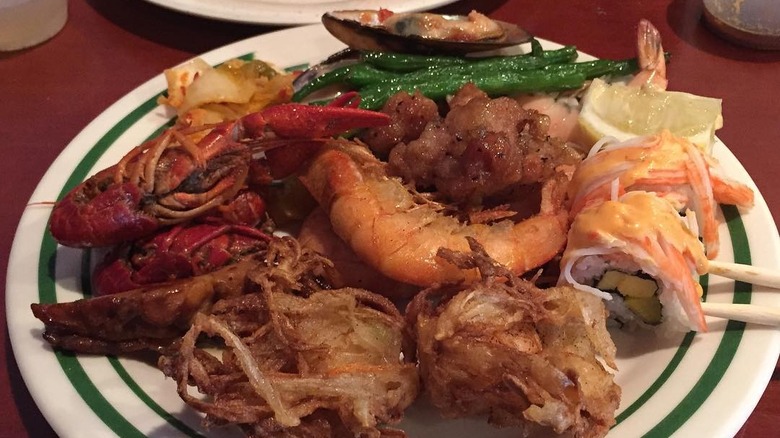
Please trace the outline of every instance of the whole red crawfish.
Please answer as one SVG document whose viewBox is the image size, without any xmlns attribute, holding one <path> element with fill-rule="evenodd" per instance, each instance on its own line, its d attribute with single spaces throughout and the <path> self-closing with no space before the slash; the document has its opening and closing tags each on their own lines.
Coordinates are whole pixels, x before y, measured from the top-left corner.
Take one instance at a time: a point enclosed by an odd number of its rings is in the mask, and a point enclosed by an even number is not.
<svg viewBox="0 0 780 438">
<path fill-rule="evenodd" d="M 252 226 L 228 223 L 221 219 L 212 217 L 174 226 L 152 236 L 121 244 L 111 251 L 103 262 L 97 266 L 92 277 L 93 294 L 98 295 L 111 294 L 142 287 L 146 285 L 206 274 L 266 249 L 271 238 L 268 234 Z"/>
<path fill-rule="evenodd" d="M 262 200 L 248 195 L 252 204 L 227 207 L 247 187 L 253 165 L 253 154 L 264 150 L 270 163 L 270 175 L 277 177 L 290 172 L 317 148 L 314 139 L 333 136 L 357 128 L 379 126 L 389 123 L 389 117 L 381 113 L 354 108 L 356 102 L 350 94 L 325 107 L 300 104 L 284 104 L 245 116 L 238 120 L 207 127 L 191 128 L 175 127 L 168 129 L 159 136 L 133 149 L 115 165 L 96 174 L 72 190 L 53 207 L 49 230 L 61 245 L 76 247 L 96 247 L 109 246 L 151 235 L 163 227 L 185 222 L 223 208 L 231 214 L 244 209 L 255 215 L 257 208 L 262 208 Z"/>
</svg>

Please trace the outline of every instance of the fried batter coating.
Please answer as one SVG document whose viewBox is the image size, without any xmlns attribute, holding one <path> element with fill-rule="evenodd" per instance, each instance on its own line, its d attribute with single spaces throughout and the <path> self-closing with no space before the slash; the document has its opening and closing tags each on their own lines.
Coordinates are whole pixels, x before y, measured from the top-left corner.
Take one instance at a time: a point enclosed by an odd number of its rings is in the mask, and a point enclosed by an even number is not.
<svg viewBox="0 0 780 438">
<path fill-rule="evenodd" d="M 332 280 L 334 288 L 347 287 L 366 289 L 386 297 L 393 301 L 407 299 L 419 292 L 418 287 L 400 282 L 384 275 L 359 258 L 348 244 L 341 239 L 333 230 L 327 213 L 321 208 L 317 208 L 304 220 L 297 238 L 302 246 L 313 250 L 322 255 L 332 262 L 336 274 Z"/>
<path fill-rule="evenodd" d="M 514 99 L 507 97 L 491 98 L 473 84 L 466 84 L 449 100 L 449 110 L 444 118 L 437 116 L 435 103 L 423 96 L 400 93 L 392 97 L 382 111 L 388 113 L 393 121 L 390 125 L 370 130 L 363 137 L 373 151 L 383 157 L 389 153 L 388 163 L 392 172 L 422 190 L 434 190 L 448 200 L 460 204 L 480 204 L 485 198 L 494 197 L 513 186 L 539 183 L 553 178 L 561 166 L 571 167 L 579 163 L 583 156 L 563 141 L 549 136 L 549 117 L 534 110 L 523 109 Z"/>
<path fill-rule="evenodd" d="M 388 125 L 365 129 L 360 135 L 360 139 L 368 144 L 373 152 L 384 159 L 397 144 L 411 141 L 419 138 L 428 123 L 441 120 L 436 103 L 418 91 L 412 94 L 402 91 L 390 97 L 381 110 L 391 117 L 392 122 Z"/>
<path fill-rule="evenodd" d="M 614 415 L 620 401 L 620 388 L 614 383 L 613 376 L 599 360 L 614 368 L 615 347 L 606 330 L 604 304 L 569 287 L 561 287 L 543 290 L 514 276 L 489 258 L 477 242 L 471 241 L 473 253 L 467 254 L 444 250 L 439 255 L 464 269 L 478 268 L 483 279 L 467 288 L 454 286 L 427 289 L 415 297 L 407 309 L 407 319 L 415 331 L 419 364 L 425 390 L 432 403 L 447 418 L 488 414 L 489 422 L 497 426 L 522 427 L 527 434 L 542 428 L 579 437 L 603 437 L 615 422 Z"/>
<path fill-rule="evenodd" d="M 217 302 L 211 315 L 198 315 L 191 329 L 182 339 L 176 353 L 161 357 L 159 364 L 164 373 L 177 381 L 179 395 L 190 406 L 206 414 L 205 424 L 209 426 L 229 423 L 238 424 L 249 437 L 375 437 L 398 433 L 383 428 L 383 424 L 399 422 L 403 412 L 415 399 L 419 391 L 419 376 L 415 364 L 410 361 L 410 338 L 404 328 L 404 319 L 392 303 L 380 296 L 360 289 L 345 289 L 317 292 L 307 298 L 263 288 L 261 292 Z M 219 356 L 195 343 L 202 334 L 221 339 L 224 345 Z M 189 384 L 193 384 L 206 398 L 190 394 Z"/>
</svg>

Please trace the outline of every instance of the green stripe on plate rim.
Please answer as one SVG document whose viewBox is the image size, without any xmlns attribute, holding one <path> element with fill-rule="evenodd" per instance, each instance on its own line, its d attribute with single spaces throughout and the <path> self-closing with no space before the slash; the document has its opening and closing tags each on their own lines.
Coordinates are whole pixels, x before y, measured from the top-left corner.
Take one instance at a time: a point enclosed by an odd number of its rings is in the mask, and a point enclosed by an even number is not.
<svg viewBox="0 0 780 438">
<path fill-rule="evenodd" d="M 75 355 L 59 352 L 55 352 L 58 362 L 74 388 L 94 413 L 116 434 L 125 437 L 143 437 L 147 436 L 122 416 L 101 393 L 84 369 Z M 105 133 L 82 159 L 66 182 L 58 197 L 59 200 L 72 188 L 86 178 L 87 173 L 117 139 L 140 119 L 157 107 L 156 96 L 143 103 Z M 39 303 L 56 303 L 56 267 L 57 243 L 47 231 L 42 238 L 38 277 Z M 157 404 L 133 380 L 116 358 L 109 357 L 108 360 L 119 376 L 136 395 L 142 401 L 163 419 L 181 432 L 189 436 L 201 436 Z M 81 280 L 83 294 L 90 294 L 89 272 L 92 251 L 83 251 Z M 160 128 L 161 129 L 168 125 L 170 121 Z"/>
<path fill-rule="evenodd" d="M 733 321 L 728 321 L 722 338 L 711 361 L 692 389 L 674 409 L 654 427 L 643 436 L 648 437 L 668 437 L 688 420 L 703 402 L 708 398 L 722 378 L 732 361 L 743 336 L 745 323 Z M 721 206 L 732 241 L 734 262 L 749 265 L 752 261 L 746 231 L 737 208 L 733 206 Z M 734 289 L 733 303 L 742 304 L 750 304 L 753 285 L 741 282 L 735 282 Z"/>
<path fill-rule="evenodd" d="M 661 421 L 643 436 L 650 437 L 667 437 L 678 429 L 691 417 L 717 386 L 734 357 L 743 335 L 745 324 L 730 321 L 712 360 L 689 394 Z M 101 393 L 84 369 L 76 356 L 56 351 L 57 360 L 76 391 L 95 414 L 116 434 L 123 437 L 141 437 L 146 436 L 119 413 Z M 58 198 L 59 199 L 87 177 L 87 173 L 101 156 L 113 145 L 117 138 L 157 106 L 156 96 L 143 103 L 106 132 L 84 156 L 66 182 Z M 38 273 L 39 303 L 56 303 L 55 287 L 57 244 L 47 231 L 42 238 Z M 202 436 L 157 404 L 135 381 L 117 358 L 106 358 L 120 378 L 136 396 L 162 419 L 180 432 L 191 437 Z M 687 352 L 695 334 L 691 332 L 684 337 L 666 368 L 635 402 L 615 417 L 618 424 L 630 417 L 662 387 Z M 730 206 L 722 206 L 734 249 L 734 262 L 750 264 L 751 256 L 745 228 L 737 208 Z M 752 289 L 749 284 L 736 282 L 733 303 L 749 303 Z M 84 251 L 85 260 L 82 260 L 82 290 L 89 293 L 88 274 L 90 251 Z M 240 57 L 244 59 L 251 59 L 251 54 Z M 706 277 L 701 281 L 706 288 Z M 297 65 L 286 70 L 301 68 Z"/>
<path fill-rule="evenodd" d="M 689 393 L 660 421 L 642 437 L 668 437 L 682 426 L 696 411 L 701 404 L 708 398 L 722 378 L 732 361 L 743 336 L 745 324 L 741 322 L 728 321 L 721 340 L 712 359 Z M 689 332 L 683 339 L 677 351 L 665 369 L 660 375 L 637 400 L 616 416 L 616 425 L 628 418 L 650 399 L 663 385 L 682 360 L 693 340 L 695 333 Z M 732 242 L 734 262 L 750 265 L 752 261 L 746 230 L 738 210 L 735 206 L 721 205 Z M 749 283 L 735 282 L 733 303 L 750 304 L 752 287 Z M 705 275 L 700 279 L 706 295 L 709 276 Z"/>
</svg>

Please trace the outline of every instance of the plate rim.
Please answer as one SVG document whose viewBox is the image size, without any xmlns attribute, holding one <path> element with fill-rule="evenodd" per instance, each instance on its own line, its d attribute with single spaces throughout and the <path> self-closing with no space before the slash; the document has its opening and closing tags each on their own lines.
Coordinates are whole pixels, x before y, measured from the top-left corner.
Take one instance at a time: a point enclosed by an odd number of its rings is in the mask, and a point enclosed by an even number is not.
<svg viewBox="0 0 780 438">
<path fill-rule="evenodd" d="M 380 0 L 362 1 L 358 0 L 336 0 L 321 2 L 317 2 L 312 5 L 299 5 L 294 2 L 278 2 L 259 0 L 250 3 L 258 3 L 262 6 L 271 7 L 271 11 L 257 11 L 253 9 L 242 9 L 238 7 L 247 4 L 248 0 L 223 0 L 219 1 L 203 0 L 145 0 L 148 2 L 167 9 L 200 17 L 232 22 L 250 24 L 260 24 L 280 26 L 300 25 L 318 23 L 322 14 L 331 10 L 346 9 L 377 9 L 387 4 Z M 453 3 L 459 0 L 396 0 L 391 9 L 396 12 L 414 12 L 428 10 Z"/>
</svg>

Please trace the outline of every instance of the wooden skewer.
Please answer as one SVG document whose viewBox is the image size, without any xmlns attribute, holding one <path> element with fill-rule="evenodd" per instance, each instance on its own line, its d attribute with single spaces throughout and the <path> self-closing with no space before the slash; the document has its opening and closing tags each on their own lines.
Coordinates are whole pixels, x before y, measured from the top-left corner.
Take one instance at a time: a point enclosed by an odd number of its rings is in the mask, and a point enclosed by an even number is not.
<svg viewBox="0 0 780 438">
<path fill-rule="evenodd" d="M 729 319 L 731 320 L 773 326 L 780 326 L 780 308 L 746 304 L 718 303 L 706 302 L 702 302 L 702 309 L 705 315 Z"/>
<path fill-rule="evenodd" d="M 772 326 L 780 326 L 780 308 L 746 304 L 719 303 L 703 302 L 702 309 L 705 314 L 711 316 L 725 318 L 732 320 Z M 757 285 L 767 286 L 773 288 L 780 288 L 780 273 L 764 268 L 748 265 L 715 261 L 710 261 L 708 272 L 720 276 Z"/>
<path fill-rule="evenodd" d="M 780 273 L 764 268 L 741 264 L 729 263 L 714 261 L 709 261 L 708 273 L 717 275 L 736 280 L 758 285 L 767 286 L 773 288 L 780 288 Z"/>
</svg>

